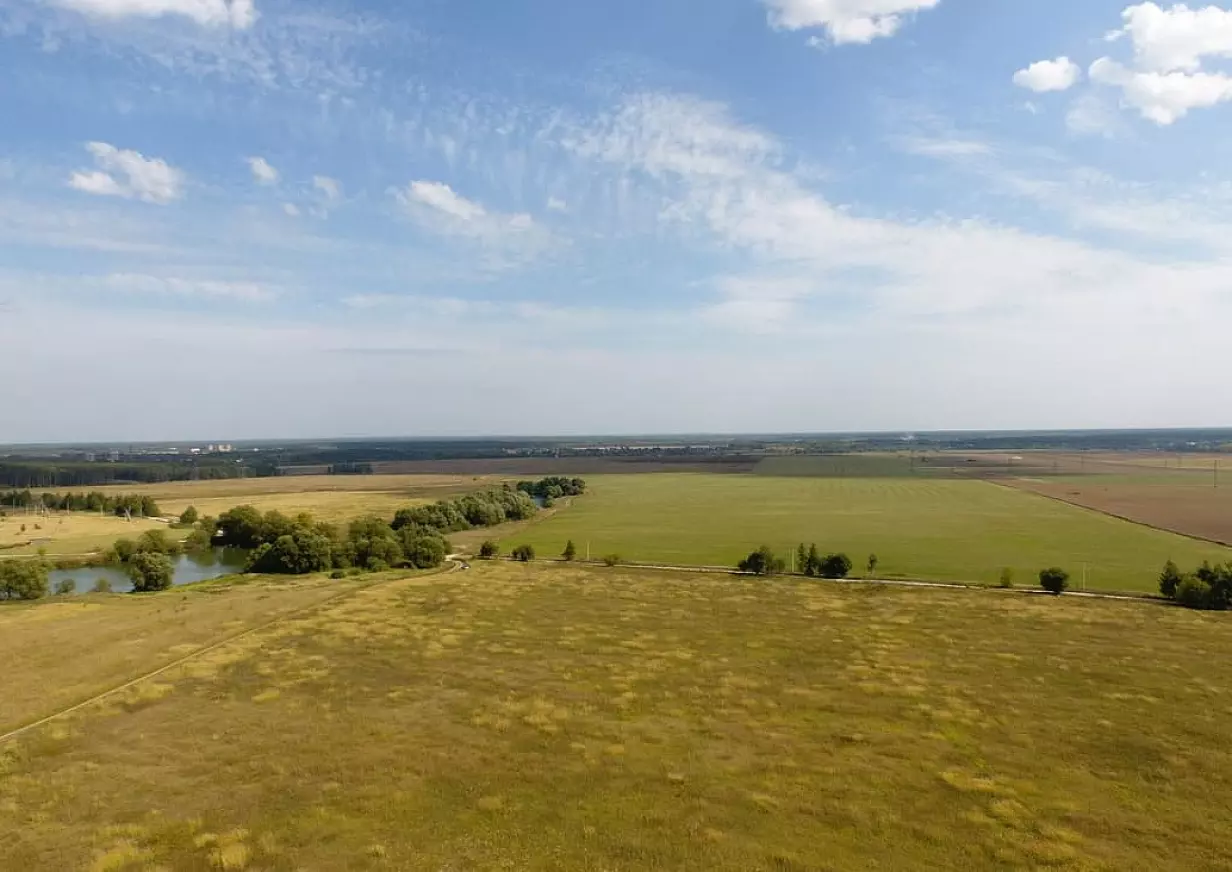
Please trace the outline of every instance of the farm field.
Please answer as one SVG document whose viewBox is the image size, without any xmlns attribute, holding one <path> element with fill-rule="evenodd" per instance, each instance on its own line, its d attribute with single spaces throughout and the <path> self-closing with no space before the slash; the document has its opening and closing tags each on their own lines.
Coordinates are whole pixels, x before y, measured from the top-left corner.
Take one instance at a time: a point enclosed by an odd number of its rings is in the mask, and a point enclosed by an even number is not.
<svg viewBox="0 0 1232 872">
<path fill-rule="evenodd" d="M 1232 559 L 1232 550 L 1136 525 L 1037 496 L 976 480 L 861 478 L 776 478 L 764 476 L 661 475 L 657 476 L 606 476 L 589 478 L 590 492 L 569 508 L 506 538 L 504 547 L 530 542 L 541 557 L 558 555 L 568 539 L 596 559 L 612 552 L 630 561 L 731 567 L 751 550 L 765 543 L 786 556 L 800 542 L 816 542 L 822 550 L 845 551 L 861 568 L 868 553 L 879 555 L 879 576 L 995 583 L 1003 567 L 1013 568 L 1019 584 L 1034 585 L 1038 570 L 1056 564 L 1070 571 L 1077 587 L 1086 564 L 1090 589 L 1154 592 L 1160 567 L 1170 558 L 1185 566 Z"/>
<path fill-rule="evenodd" d="M 115 493 L 149 495 L 155 499 L 164 513 L 177 515 L 191 504 L 202 514 L 213 516 L 241 504 L 251 504 L 263 511 L 278 510 L 288 514 L 307 512 L 332 523 L 343 523 L 368 514 L 391 518 L 397 509 L 422 502 L 443 499 L 499 484 L 500 478 L 470 475 L 380 475 L 376 476 L 291 476 L 164 483 L 144 485 L 121 485 L 89 489 Z"/>
<path fill-rule="evenodd" d="M 1153 475 L 1095 475 L 1038 479 L 1006 479 L 1006 485 L 1116 515 L 1150 526 L 1232 545 L 1232 464 L 1229 464 L 1226 486 L 1215 489 L 1211 470 L 1199 476 L 1173 472 Z"/>
<path fill-rule="evenodd" d="M 806 869 L 1219 868 L 1232 832 L 1232 755 L 1225 740 L 1232 683 L 1208 665 L 1232 655 L 1228 618 L 1147 604 L 1049 598 L 994 591 L 908 590 L 613 569 L 493 564 L 460 573 L 397 580 L 362 588 L 175 669 L 125 694 L 0 746 L 0 857 L 22 870 L 267 869 L 801 870 Z M 109 616 L 148 629 L 183 600 L 177 593 L 105 600 L 90 610 L 52 603 L 0 611 L 6 632 L 106 644 Z M 78 682 L 76 657 L 46 657 L 9 677 L 26 688 Z M 191 598 L 184 608 L 248 614 L 252 586 Z M 305 591 L 292 586 L 266 590 L 269 615 Z M 168 638 L 148 648 L 168 656 Z"/>
<path fill-rule="evenodd" d="M 156 529 L 165 531 L 172 538 L 182 538 L 188 531 L 169 530 L 167 523 L 137 517 L 130 521 L 115 516 L 86 513 L 53 513 L 49 515 L 27 515 L 10 509 L 8 517 L 0 519 L 0 558 L 34 556 L 43 548 L 49 556 L 85 555 L 108 548 L 119 538 L 135 537 L 147 530 Z"/>
</svg>

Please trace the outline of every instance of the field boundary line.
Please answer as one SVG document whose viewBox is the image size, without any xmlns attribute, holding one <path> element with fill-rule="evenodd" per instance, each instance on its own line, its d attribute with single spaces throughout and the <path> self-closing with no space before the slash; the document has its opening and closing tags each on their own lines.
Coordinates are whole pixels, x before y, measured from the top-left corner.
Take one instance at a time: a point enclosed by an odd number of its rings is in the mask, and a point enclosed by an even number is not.
<svg viewBox="0 0 1232 872">
<path fill-rule="evenodd" d="M 1076 508 L 1119 520 L 1141 527 L 1155 531 L 1175 535 L 1195 541 L 1227 548 L 1232 548 L 1232 543 L 1157 525 L 1118 514 L 1114 512 L 1085 505 L 1062 497 L 1040 492 L 1027 488 L 1019 488 L 1002 480 L 988 479 L 989 483 L 1020 493 L 1030 494 Z"/>
<path fill-rule="evenodd" d="M 185 664 L 196 658 L 220 649 L 249 636 L 266 630 L 278 624 L 355 595 L 363 591 L 405 579 L 396 578 L 361 586 L 335 595 L 284 614 L 266 623 L 208 645 L 170 663 L 45 717 L 0 735 L 0 744 L 86 708 Z M 436 574 L 447 575 L 467 567 L 464 561 L 450 559 L 451 567 Z"/>
</svg>

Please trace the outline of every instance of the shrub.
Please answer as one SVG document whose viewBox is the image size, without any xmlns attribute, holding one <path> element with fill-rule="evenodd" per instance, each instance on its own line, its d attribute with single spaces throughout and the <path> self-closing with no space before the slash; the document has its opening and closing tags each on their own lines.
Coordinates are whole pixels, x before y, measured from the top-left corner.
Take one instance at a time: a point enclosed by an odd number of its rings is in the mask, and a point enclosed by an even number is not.
<svg viewBox="0 0 1232 872">
<path fill-rule="evenodd" d="M 576 559 L 577 551 L 575 544 L 572 540 L 569 540 L 562 554 L 562 558 L 566 561 L 573 561 Z"/>
<path fill-rule="evenodd" d="M 347 572 L 342 569 L 336 569 L 330 573 L 330 579 L 335 580 L 345 579 L 347 576 Z"/>
<path fill-rule="evenodd" d="M 167 590 L 172 586 L 174 570 L 170 559 L 164 554 L 149 552 L 139 552 L 132 557 L 127 566 L 127 571 L 134 584 L 134 592 L 149 592 Z"/>
<path fill-rule="evenodd" d="M 513 559 L 524 563 L 533 561 L 535 558 L 535 551 L 532 545 L 519 545 L 510 553 Z"/>
<path fill-rule="evenodd" d="M 821 577 L 829 579 L 842 579 L 848 577 L 853 567 L 853 561 L 845 554 L 840 553 L 829 555 L 822 560 L 820 570 Z"/>
<path fill-rule="evenodd" d="M 1069 574 L 1061 568 L 1054 567 L 1040 571 L 1039 576 L 1040 585 L 1043 589 L 1054 595 L 1060 595 L 1069 587 Z"/>
<path fill-rule="evenodd" d="M 113 592 L 113 588 L 111 582 L 105 578 L 98 578 L 91 589 L 93 593 L 108 594 Z"/>
<path fill-rule="evenodd" d="M 46 596 L 48 591 L 48 568 L 42 561 L 7 560 L 0 562 L 0 600 L 35 600 Z"/>
<path fill-rule="evenodd" d="M 1201 610 L 1210 610 L 1216 608 L 1211 585 L 1207 582 L 1195 577 L 1184 577 L 1176 586 L 1174 593 L 1176 601 L 1187 608 Z"/>
<path fill-rule="evenodd" d="M 769 577 L 780 574 L 786 570 L 786 562 L 781 558 L 777 557 L 768 546 L 761 546 L 738 564 L 737 568 L 740 572 L 765 577 Z"/>
<path fill-rule="evenodd" d="M 1184 578 L 1178 567 L 1172 560 L 1168 560 L 1164 566 L 1159 578 L 1159 589 L 1161 594 L 1169 599 L 1176 598 L 1178 589 Z"/>
<path fill-rule="evenodd" d="M 621 556 L 613 553 L 613 554 L 604 555 L 603 560 L 604 565 L 608 567 L 614 567 L 618 565 L 622 562 Z"/>
<path fill-rule="evenodd" d="M 189 506 L 179 515 L 179 523 L 184 526 L 191 526 L 196 524 L 199 519 L 199 511 L 193 506 Z"/>
<path fill-rule="evenodd" d="M 500 551 L 499 545 L 494 540 L 485 540 L 481 545 L 479 551 L 479 558 L 486 560 L 490 560 L 494 559 L 499 555 Z"/>
<path fill-rule="evenodd" d="M 1012 589 L 1014 586 L 1014 572 L 1012 568 L 1006 567 L 1001 570 L 999 578 L 998 586 L 1003 589 Z"/>
<path fill-rule="evenodd" d="M 63 579 L 55 585 L 55 594 L 58 596 L 72 595 L 76 592 L 76 583 L 70 579 Z"/>
</svg>

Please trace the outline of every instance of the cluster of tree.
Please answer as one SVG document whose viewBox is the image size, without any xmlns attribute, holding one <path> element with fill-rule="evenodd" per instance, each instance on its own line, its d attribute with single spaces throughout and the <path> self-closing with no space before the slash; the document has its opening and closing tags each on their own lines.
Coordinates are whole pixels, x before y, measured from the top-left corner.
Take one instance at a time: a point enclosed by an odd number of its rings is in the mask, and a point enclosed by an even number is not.
<svg viewBox="0 0 1232 872">
<path fill-rule="evenodd" d="M 53 511 L 75 511 L 106 512 L 121 516 L 128 514 L 136 516 L 155 517 L 161 515 L 156 501 L 148 496 L 132 494 L 114 495 L 101 492 L 55 494 L 47 492 L 37 495 L 28 489 L 7 491 L 0 493 L 0 505 L 28 509 L 44 508 Z"/>
<path fill-rule="evenodd" d="M 796 573 L 815 578 L 842 579 L 848 577 L 854 565 L 851 559 L 844 553 L 821 554 L 815 543 L 807 547 L 802 542 L 796 549 Z M 875 570 L 878 560 L 877 555 L 870 555 L 867 566 L 870 574 Z"/>
<path fill-rule="evenodd" d="M 0 561 L 0 600 L 37 600 L 47 595 L 49 568 L 45 561 L 41 560 L 10 560 Z"/>
<path fill-rule="evenodd" d="M 392 524 L 394 531 L 409 528 L 434 531 L 441 535 L 474 528 L 491 527 L 510 521 L 526 520 L 534 516 L 539 509 L 532 499 L 524 492 L 505 487 L 464 496 L 454 500 L 440 501 L 434 504 L 403 509 L 397 512 Z"/>
<path fill-rule="evenodd" d="M 522 481 L 517 484 L 517 490 L 545 501 L 558 499 L 567 496 L 576 496 L 584 494 L 586 489 L 586 482 L 580 478 L 569 478 L 558 476 L 550 476 L 537 481 Z"/>
<path fill-rule="evenodd" d="M 328 467 L 328 474 L 333 475 L 374 475 L 374 468 L 372 463 L 364 462 L 347 462 L 333 464 Z"/>
<path fill-rule="evenodd" d="M 1193 573 L 1182 573 L 1174 562 L 1169 559 L 1160 575 L 1159 588 L 1162 595 L 1188 608 L 1215 611 L 1225 611 L 1232 608 L 1232 562 L 1216 565 L 1206 562 Z"/>
<path fill-rule="evenodd" d="M 134 540 L 125 538 L 116 541 L 107 553 L 106 558 L 108 563 L 126 566 L 131 563 L 136 556 L 144 554 L 155 554 L 169 557 L 179 555 L 182 550 L 180 543 L 170 539 L 163 530 L 148 530 Z"/>
<path fill-rule="evenodd" d="M 85 487 L 124 482 L 157 483 L 188 480 L 207 480 L 278 475 L 278 471 L 273 459 L 253 465 L 242 465 L 226 459 L 207 460 L 203 458 L 190 463 L 167 461 L 152 461 L 144 463 L 58 462 L 8 460 L 0 463 L 0 485 L 15 488 L 52 488 Z"/>
<path fill-rule="evenodd" d="M 305 574 L 329 570 L 359 569 L 365 571 L 381 571 L 392 567 L 433 568 L 442 564 L 450 550 L 441 530 L 417 524 L 405 524 L 397 528 L 377 517 L 358 519 L 342 530 L 330 524 L 316 521 L 307 513 L 289 517 L 278 511 L 263 513 L 251 506 L 241 506 L 224 513 L 217 519 L 201 519 L 194 534 L 207 534 L 211 543 L 252 550 L 247 571 L 274 574 Z"/>
</svg>

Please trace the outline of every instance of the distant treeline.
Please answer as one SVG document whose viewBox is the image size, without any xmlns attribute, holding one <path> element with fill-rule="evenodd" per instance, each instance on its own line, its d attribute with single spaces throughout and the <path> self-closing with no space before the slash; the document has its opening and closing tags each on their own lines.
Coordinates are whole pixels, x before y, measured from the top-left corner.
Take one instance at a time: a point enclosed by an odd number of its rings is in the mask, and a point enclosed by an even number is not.
<svg viewBox="0 0 1232 872">
<path fill-rule="evenodd" d="M 273 463 L 251 466 L 240 465 L 233 461 L 193 464 L 173 462 L 127 463 L 22 461 L 6 460 L 0 463 L 0 486 L 15 488 L 54 488 L 95 486 L 119 482 L 142 483 L 158 483 L 189 480 L 208 480 L 278 475 L 277 467 Z"/>
<path fill-rule="evenodd" d="M 0 492 L 0 506 L 25 509 L 44 508 L 55 511 L 71 511 L 108 512 L 121 516 L 128 514 L 149 517 L 159 517 L 161 513 L 156 501 L 150 496 L 131 494 L 112 495 L 100 492 L 55 494 L 51 493 L 36 494 L 27 489 Z"/>
</svg>

